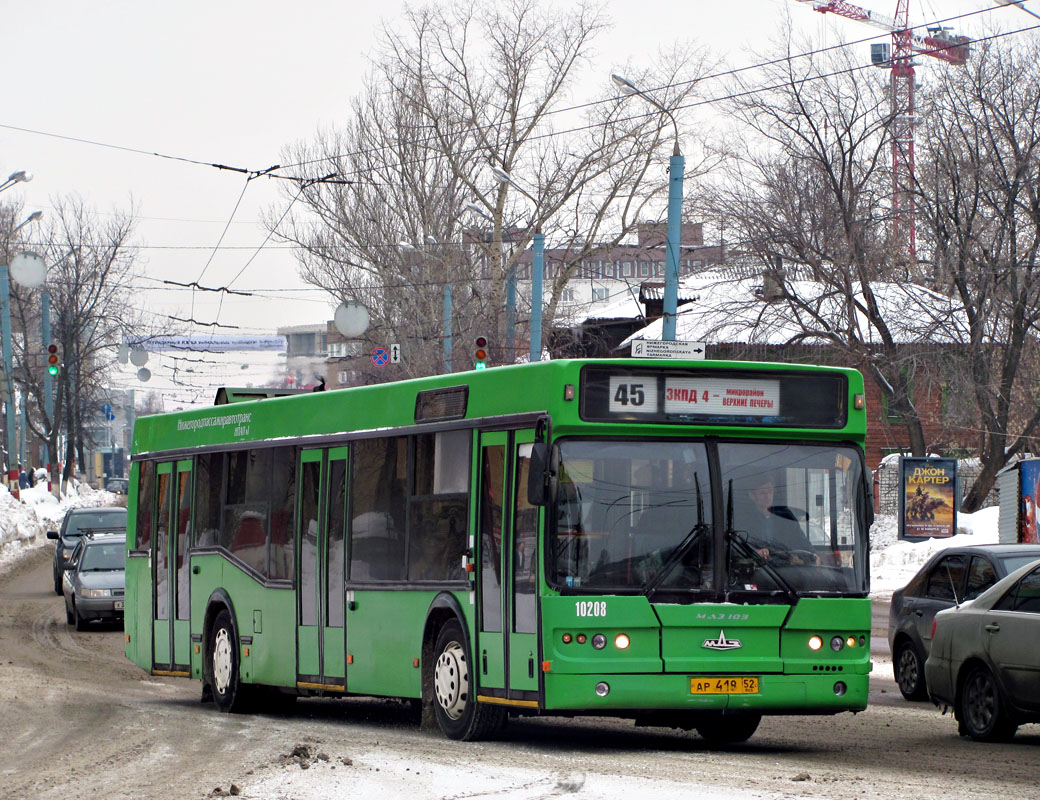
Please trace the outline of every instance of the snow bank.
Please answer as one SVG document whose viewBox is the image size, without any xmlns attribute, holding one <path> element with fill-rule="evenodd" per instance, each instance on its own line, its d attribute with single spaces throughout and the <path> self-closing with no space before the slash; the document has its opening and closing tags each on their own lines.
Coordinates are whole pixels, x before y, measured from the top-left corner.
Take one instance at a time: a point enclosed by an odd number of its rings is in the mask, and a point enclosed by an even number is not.
<svg viewBox="0 0 1040 800">
<path fill-rule="evenodd" d="M 47 544 L 46 534 L 48 530 L 57 530 L 66 512 L 72 507 L 99 507 L 119 504 L 120 496 L 106 491 L 94 491 L 88 484 L 67 485 L 60 501 L 49 492 L 45 481 L 40 481 L 33 487 L 20 491 L 21 500 L 16 500 L 5 486 L 0 485 L 0 569 L 4 569 L 31 549 Z"/>
<path fill-rule="evenodd" d="M 904 586 L 933 554 L 948 547 L 981 544 L 990 544 L 998 542 L 998 507 L 991 507 L 972 514 L 958 513 L 958 534 L 948 538 L 934 538 L 918 542 L 898 541 L 898 518 L 893 515 L 878 516 L 870 531 L 871 553 L 871 594 L 887 595 Z"/>
</svg>

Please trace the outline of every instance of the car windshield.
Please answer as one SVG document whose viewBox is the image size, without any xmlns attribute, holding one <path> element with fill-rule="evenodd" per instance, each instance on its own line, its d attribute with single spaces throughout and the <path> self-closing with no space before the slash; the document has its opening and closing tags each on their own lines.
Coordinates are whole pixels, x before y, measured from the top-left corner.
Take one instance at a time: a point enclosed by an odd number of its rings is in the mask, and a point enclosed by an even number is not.
<svg viewBox="0 0 1040 800">
<path fill-rule="evenodd" d="M 98 543 L 88 545 L 84 550 L 79 563 L 79 572 L 121 570 L 125 569 L 125 543 Z"/>
<path fill-rule="evenodd" d="M 69 518 L 65 536 L 69 537 L 80 536 L 88 532 L 109 531 L 126 531 L 126 511 L 115 511 L 113 512 L 100 512 L 76 514 Z"/>
<path fill-rule="evenodd" d="M 584 593 L 640 593 L 670 601 L 748 597 L 748 603 L 770 596 L 790 599 L 795 594 L 863 594 L 867 589 L 865 521 L 861 461 L 854 448 L 819 445 L 732 443 L 707 444 L 691 441 L 614 441 L 564 440 L 559 443 L 559 478 L 548 559 L 549 577 L 564 590 L 576 589 Z"/>
</svg>

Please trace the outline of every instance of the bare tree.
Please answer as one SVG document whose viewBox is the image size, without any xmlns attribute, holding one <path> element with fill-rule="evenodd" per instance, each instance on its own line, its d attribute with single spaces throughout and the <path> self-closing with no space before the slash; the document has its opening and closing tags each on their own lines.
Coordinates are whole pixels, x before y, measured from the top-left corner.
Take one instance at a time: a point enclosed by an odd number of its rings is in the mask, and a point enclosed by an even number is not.
<svg viewBox="0 0 1040 800">
<path fill-rule="evenodd" d="M 975 46 L 967 69 L 946 69 L 926 95 L 927 134 L 921 143 L 918 194 L 924 232 L 934 251 L 934 279 L 957 297 L 969 324 L 963 340 L 963 370 L 971 382 L 960 390 L 974 399 L 975 412 L 968 432 L 976 437 L 983 470 L 963 502 L 965 512 L 979 508 L 994 484 L 997 472 L 1017 454 L 1036 451 L 1040 418 L 1035 369 L 1040 319 L 1040 267 L 1037 263 L 1040 233 L 1040 39 L 988 40 Z"/>
<path fill-rule="evenodd" d="M 666 115 L 634 102 L 623 104 L 618 98 L 574 108 L 573 90 L 604 20 L 589 6 L 543 8 L 531 0 L 512 0 L 503 4 L 468 4 L 407 9 L 405 23 L 386 30 L 380 56 L 363 95 L 353 103 L 353 119 L 346 131 L 321 135 L 315 144 L 293 147 L 290 160 L 325 180 L 303 182 L 286 195 L 299 200 L 306 212 L 269 220 L 282 236 L 302 247 L 302 273 L 307 281 L 329 290 L 337 299 L 363 301 L 375 318 L 366 344 L 386 342 L 389 336 L 406 343 L 406 374 L 428 374 L 439 369 L 443 284 L 453 287 L 454 334 L 478 331 L 492 336 L 501 361 L 513 361 L 517 353 L 502 350 L 507 335 L 506 292 L 518 258 L 539 230 L 568 256 L 550 274 L 546 325 L 551 323 L 564 288 L 583 258 L 627 235 L 644 213 L 655 192 L 665 186 L 659 143 L 672 129 Z M 702 68 L 703 60 L 682 54 L 656 80 L 667 85 L 658 98 L 666 107 L 675 108 L 693 91 L 694 82 L 677 80 Z M 466 366 L 462 353 L 455 365 Z"/>
<path fill-rule="evenodd" d="M 864 72 L 849 48 L 797 58 L 789 36 L 776 62 L 734 87 L 732 109 L 741 126 L 726 174 L 707 195 L 708 213 L 737 235 L 740 248 L 764 264 L 764 298 L 747 298 L 745 305 L 769 300 L 794 327 L 789 343 L 820 344 L 869 374 L 907 429 L 912 453 L 924 456 L 927 446 L 921 420 L 911 389 L 919 363 L 934 358 L 929 337 L 947 321 L 934 316 L 941 304 L 925 300 L 930 312 L 920 316 L 913 293 L 906 296 L 907 308 L 877 295 L 882 288 L 889 296 L 915 277 L 915 266 L 896 256 L 901 250 L 892 239 L 890 149 L 890 101 L 887 83 L 875 72 Z M 815 48 L 805 42 L 801 52 L 811 53 Z"/>
<path fill-rule="evenodd" d="M 132 213 L 115 215 L 103 222 L 75 196 L 53 200 L 54 209 L 47 217 L 41 238 L 47 243 L 41 253 L 49 268 L 45 286 L 34 290 L 18 289 L 12 292 L 12 305 L 21 331 L 26 332 L 18 345 L 19 382 L 33 402 L 28 428 L 40 439 L 47 442 L 49 462 L 58 463 L 60 437 L 65 433 L 64 480 L 72 475 L 75 463 L 84 464 L 86 449 L 90 446 L 85 423 L 91 409 L 97 409 L 107 396 L 109 370 L 115 357 L 115 346 L 127 336 L 142 334 L 141 314 L 132 307 L 132 282 L 136 275 L 136 252 L 131 243 L 134 225 Z M 34 357 L 48 345 L 41 341 L 39 315 L 43 290 L 50 294 L 51 340 L 57 344 L 62 362 L 54 383 L 52 408 L 44 396 L 44 369 Z"/>
</svg>

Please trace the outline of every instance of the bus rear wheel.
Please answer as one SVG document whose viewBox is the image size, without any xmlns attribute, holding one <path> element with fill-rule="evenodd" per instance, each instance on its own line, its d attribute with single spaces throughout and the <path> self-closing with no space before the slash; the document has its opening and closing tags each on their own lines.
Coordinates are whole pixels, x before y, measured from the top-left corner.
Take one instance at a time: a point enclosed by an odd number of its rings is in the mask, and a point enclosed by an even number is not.
<svg viewBox="0 0 1040 800">
<path fill-rule="evenodd" d="M 208 673 L 213 700 L 222 712 L 240 712 L 245 710 L 247 689 L 239 681 L 239 649 L 236 634 L 229 610 L 223 609 L 218 614 L 211 629 L 207 651 Z"/>
<path fill-rule="evenodd" d="M 503 726 L 506 715 L 505 709 L 477 702 L 474 693 L 475 686 L 471 681 L 470 660 L 464 635 L 461 626 L 453 619 L 442 627 L 436 639 L 432 668 L 433 708 L 438 725 L 447 738 L 469 741 L 484 738 Z"/>
<path fill-rule="evenodd" d="M 755 732 L 761 721 L 761 714 L 744 714 L 713 717 L 708 721 L 694 726 L 701 737 L 711 744 L 717 745 L 741 743 L 747 741 Z"/>
</svg>

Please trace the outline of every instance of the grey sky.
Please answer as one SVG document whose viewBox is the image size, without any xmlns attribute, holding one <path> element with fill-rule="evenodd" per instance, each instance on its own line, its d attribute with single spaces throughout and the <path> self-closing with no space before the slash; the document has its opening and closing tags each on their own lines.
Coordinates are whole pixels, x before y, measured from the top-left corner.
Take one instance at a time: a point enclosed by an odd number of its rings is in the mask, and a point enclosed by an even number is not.
<svg viewBox="0 0 1040 800">
<path fill-rule="evenodd" d="M 266 235 L 259 223 L 260 209 L 283 203 L 272 179 L 252 181 L 223 246 L 205 266 L 245 184 L 241 174 L 28 132 L 19 128 L 192 159 L 260 169 L 279 163 L 283 146 L 345 121 L 350 97 L 358 92 L 379 18 L 394 19 L 402 6 L 401 2 L 348 3 L 325 0 L 187 0 L 175 3 L 0 0 L 0 15 L 5 33 L 0 59 L 5 82 L 0 128 L 0 174 L 22 169 L 34 172 L 35 180 L 4 193 L 4 200 L 21 199 L 27 211 L 49 210 L 51 196 L 76 192 L 98 211 L 128 210 L 132 197 L 140 218 L 137 237 L 149 278 L 194 281 L 223 285 L 241 270 Z M 644 0 L 606 3 L 615 30 L 597 40 L 597 59 L 585 99 L 600 91 L 611 71 L 649 62 L 658 49 L 689 38 L 706 44 L 735 66 L 755 60 L 744 48 L 767 51 L 771 35 L 789 12 L 798 30 L 814 34 L 832 25 L 848 39 L 871 35 L 872 29 L 817 13 L 794 0 Z M 265 298 L 225 298 L 219 320 L 259 332 L 281 325 L 324 321 L 331 316 L 331 305 L 319 292 L 269 292 Z M 291 250 L 271 248 L 260 253 L 234 284 L 234 288 L 275 290 L 301 287 Z M 989 0 L 913 0 L 912 23 L 991 6 Z M 185 291 L 141 294 L 142 307 L 186 317 L 191 300 Z M 998 9 L 986 16 L 998 23 L 1025 26 L 1032 19 L 1014 9 Z M 203 294 L 195 302 L 195 317 L 212 320 L 218 298 Z M 896 0 L 870 0 L 869 7 L 891 15 Z"/>
</svg>

